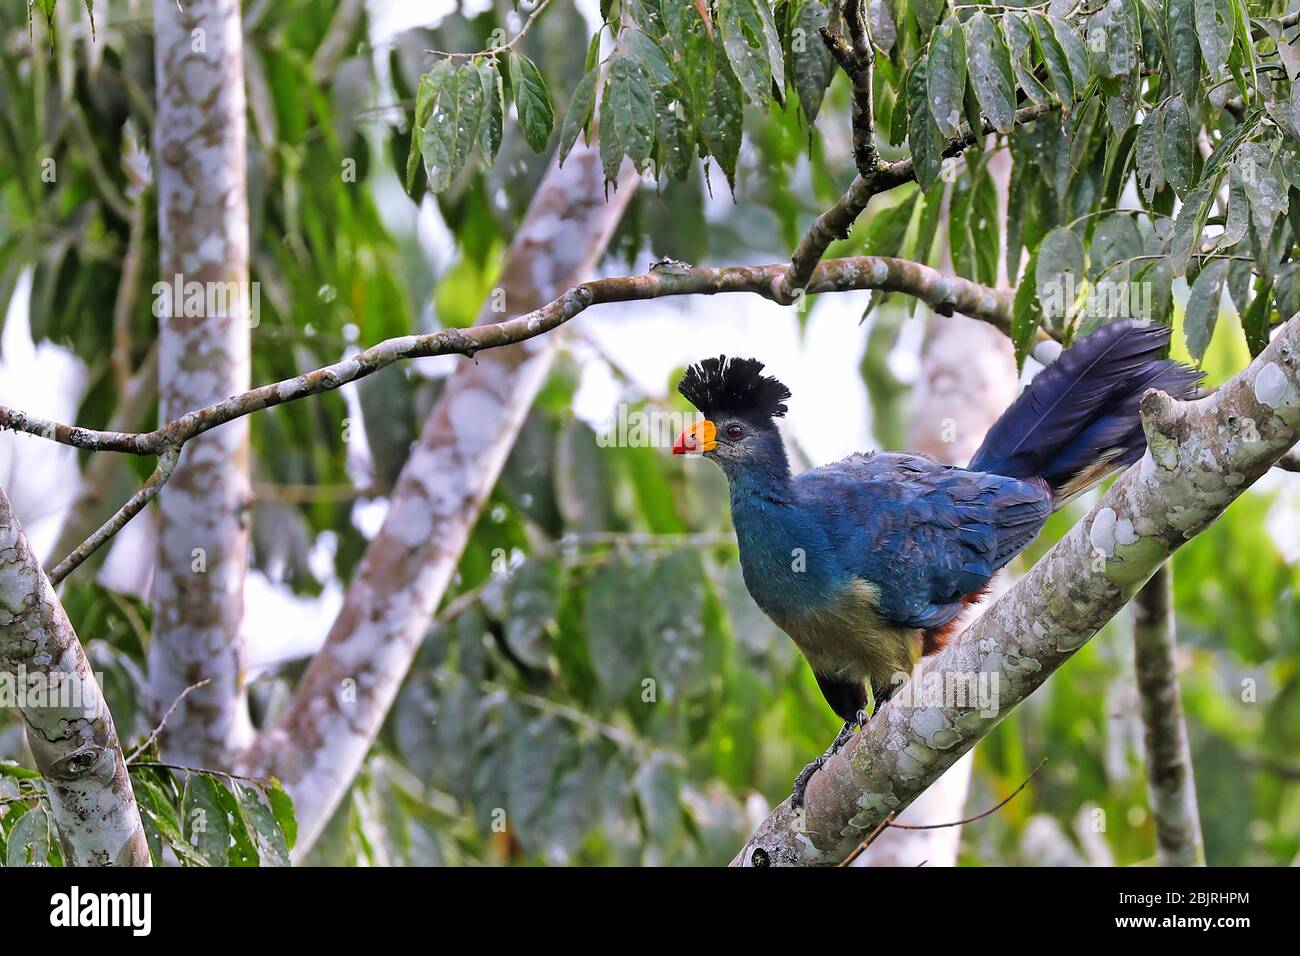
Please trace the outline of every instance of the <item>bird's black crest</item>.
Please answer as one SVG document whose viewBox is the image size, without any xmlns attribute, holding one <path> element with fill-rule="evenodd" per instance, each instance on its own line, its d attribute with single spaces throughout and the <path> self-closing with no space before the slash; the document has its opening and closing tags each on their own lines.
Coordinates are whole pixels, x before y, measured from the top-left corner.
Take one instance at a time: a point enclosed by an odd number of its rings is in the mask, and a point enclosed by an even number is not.
<svg viewBox="0 0 1300 956">
<path fill-rule="evenodd" d="M 789 389 L 774 377 L 761 375 L 764 364 L 754 359 L 730 358 L 724 355 L 717 358 L 709 358 L 688 367 L 678 387 L 679 392 L 707 417 L 714 418 L 729 414 L 754 418 L 772 418 L 784 416 L 787 410 L 785 400 L 791 397 Z"/>
</svg>

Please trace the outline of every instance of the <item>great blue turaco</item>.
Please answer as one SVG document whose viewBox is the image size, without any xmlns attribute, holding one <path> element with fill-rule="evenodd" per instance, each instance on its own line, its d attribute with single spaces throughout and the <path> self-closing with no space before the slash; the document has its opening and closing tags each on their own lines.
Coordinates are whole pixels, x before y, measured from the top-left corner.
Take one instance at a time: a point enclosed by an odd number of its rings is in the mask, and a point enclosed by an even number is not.
<svg viewBox="0 0 1300 956">
<path fill-rule="evenodd" d="M 966 468 L 942 465 L 923 455 L 879 452 L 858 455 L 793 476 L 775 420 L 785 414 L 792 393 L 755 359 L 717 357 L 688 367 L 678 389 L 706 418 L 685 429 L 674 444 L 673 454 L 701 454 L 719 466 L 727 478 L 744 582 L 757 605 L 794 641 L 810 665 L 826 701 L 845 724 L 828 750 L 797 775 L 792 800 L 801 806 L 809 779 L 869 717 L 867 687 L 878 709 L 923 656 L 936 654 L 961 626 L 961 611 L 984 595 L 994 575 L 1036 537 L 1053 511 L 1103 478 L 1137 461 L 1146 449 L 1138 405 L 1147 389 L 1160 389 L 1180 399 L 1192 395 L 1200 378 L 1198 371 L 1168 359 L 1169 327 L 1125 318 L 1080 339 L 1040 372 L 993 426 Z"/>
</svg>

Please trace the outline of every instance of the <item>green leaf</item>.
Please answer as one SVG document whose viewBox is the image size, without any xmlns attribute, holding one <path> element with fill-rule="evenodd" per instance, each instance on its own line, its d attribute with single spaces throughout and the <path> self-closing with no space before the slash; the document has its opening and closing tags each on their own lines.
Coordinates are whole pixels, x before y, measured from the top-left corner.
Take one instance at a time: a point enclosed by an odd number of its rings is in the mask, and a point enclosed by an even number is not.
<svg viewBox="0 0 1300 956">
<path fill-rule="evenodd" d="M 479 130 L 484 108 L 484 95 L 481 77 L 474 65 L 468 65 L 458 70 L 456 102 L 456 125 L 453 139 L 452 168 L 453 179 L 463 169 L 475 145 L 479 140 Z"/>
<path fill-rule="evenodd" d="M 1086 44 L 1096 71 L 1102 78 L 1115 79 L 1127 76 L 1137 64 L 1137 58 L 1130 20 L 1124 9 L 1122 0 L 1108 0 L 1105 6 L 1089 19 Z"/>
<path fill-rule="evenodd" d="M 419 168 L 421 157 L 421 132 L 428 121 L 433 108 L 437 90 L 438 77 L 432 72 L 422 76 L 418 87 L 415 111 L 413 117 L 411 141 L 408 153 L 405 178 L 406 191 L 410 194 L 414 192 L 415 176 Z"/>
<path fill-rule="evenodd" d="M 285 839 L 288 848 L 292 849 L 296 842 L 298 828 L 292 799 L 284 789 L 279 780 L 272 778 L 263 785 L 263 793 L 267 800 L 273 816 Z"/>
<path fill-rule="evenodd" d="M 741 0 L 741 10 L 751 30 L 760 33 L 766 50 L 770 75 L 776 82 L 769 92 L 774 92 L 780 101 L 783 97 L 781 90 L 784 81 L 785 71 L 784 55 L 780 36 L 776 25 L 770 0 Z"/>
<path fill-rule="evenodd" d="M 1143 239 L 1133 216 L 1117 213 L 1103 219 L 1094 231 L 1089 249 L 1089 275 L 1093 282 L 1104 277 L 1113 281 L 1120 278 L 1111 267 L 1118 263 L 1138 257 L 1143 254 Z"/>
<path fill-rule="evenodd" d="M 1250 205 L 1255 223 L 1261 234 L 1270 233 L 1278 217 L 1286 212 L 1288 205 L 1286 187 L 1273 170 L 1273 155 L 1271 150 L 1261 142 L 1248 142 L 1241 145 L 1233 169 L 1238 172 Z"/>
<path fill-rule="evenodd" d="M 1198 250 L 1201 236 L 1218 182 L 1218 176 L 1210 176 L 1188 193 L 1175 221 L 1170 245 L 1170 262 L 1175 276 L 1186 274 L 1192 253 Z"/>
<path fill-rule="evenodd" d="M 722 57 L 718 57 L 710 94 L 706 101 L 702 118 L 701 133 L 705 144 L 723 172 L 734 195 L 736 166 L 741 142 L 743 114 L 740 84 Z"/>
<path fill-rule="evenodd" d="M 772 83 L 772 71 L 761 32 L 753 31 L 752 24 L 746 22 L 745 17 L 751 6 L 749 0 L 719 0 L 717 28 L 721 36 L 723 50 L 749 101 L 761 110 L 766 111 Z"/>
<path fill-rule="evenodd" d="M 506 596 L 505 641 L 511 652 L 528 666 L 539 670 L 546 668 L 549 652 L 548 633 L 555 625 L 560 601 L 561 579 L 561 567 L 558 562 L 538 559 L 525 561 L 510 577 Z"/>
<path fill-rule="evenodd" d="M 203 773 L 191 773 L 186 781 L 181 806 L 181 835 L 209 865 L 221 867 L 228 865 L 231 834 L 228 815 L 218 791 L 222 788 L 221 783 L 211 775 Z"/>
<path fill-rule="evenodd" d="M 955 136 L 960 128 L 964 93 L 966 82 L 966 53 L 964 32 L 959 21 L 950 16 L 932 33 L 927 60 L 927 85 L 930 110 L 940 132 L 946 137 Z"/>
<path fill-rule="evenodd" d="M 596 83 L 598 79 L 598 71 L 593 69 L 582 78 L 576 87 L 562 126 L 558 147 L 558 161 L 561 166 L 576 142 L 579 135 L 588 125 L 594 112 Z"/>
<path fill-rule="evenodd" d="M 1187 101 L 1192 102 L 1201 90 L 1200 70 L 1201 58 L 1194 9 L 1194 0 L 1167 0 L 1166 17 L 1172 71 L 1176 81 L 1176 87 Z"/>
<path fill-rule="evenodd" d="M 510 58 L 510 75 L 517 114 L 528 145 L 537 154 L 545 150 L 553 128 L 554 116 L 551 100 L 546 84 L 533 62 L 521 54 L 512 51 Z"/>
<path fill-rule="evenodd" d="M 0 761 L 0 777 L 6 777 L 11 779 L 24 780 L 36 780 L 41 779 L 41 774 L 37 771 L 22 767 L 14 763 L 6 761 Z"/>
<path fill-rule="evenodd" d="M 483 93 L 484 106 L 481 121 L 479 125 L 479 147 L 485 163 L 489 165 L 493 164 L 503 138 L 504 98 L 502 78 L 494 60 L 483 60 L 477 66 L 478 72 Z"/>
<path fill-rule="evenodd" d="M 1049 320 L 1063 320 L 1068 314 L 1084 278 L 1084 250 L 1079 238 L 1069 227 L 1056 227 L 1045 236 L 1037 252 L 1035 273 L 1036 294 L 1044 316 Z"/>
<path fill-rule="evenodd" d="M 1047 16 L 1047 20 L 1050 24 L 1053 35 L 1064 51 L 1073 83 L 1074 92 L 1076 96 L 1082 93 L 1090 78 L 1091 74 L 1087 52 L 1082 38 L 1077 28 L 1065 19 L 1055 16 Z"/>
<path fill-rule="evenodd" d="M 1196 150 L 1189 111 L 1180 94 L 1174 97 L 1164 108 L 1163 116 L 1161 153 L 1164 175 L 1179 197 L 1185 197 L 1195 182 L 1194 156 Z"/>
<path fill-rule="evenodd" d="M 945 140 L 936 123 L 928 103 L 927 68 L 927 55 L 923 54 L 912 64 L 906 83 L 908 117 L 908 137 L 917 183 L 924 190 L 928 190 L 938 177 L 942 165 Z"/>
<path fill-rule="evenodd" d="M 1228 0 L 1194 0 L 1195 25 L 1202 54 L 1212 77 L 1221 73 L 1226 65 L 1233 38 L 1233 18 Z"/>
<path fill-rule="evenodd" d="M 1034 74 L 1032 64 L 1033 34 L 1020 14 L 1008 12 L 1002 17 L 1002 27 L 1010 53 L 1013 70 L 1021 88 L 1035 104 L 1043 105 L 1051 102 L 1051 94 Z"/>
<path fill-rule="evenodd" d="M 930 35 L 945 5 L 945 0 L 911 0 L 910 8 L 914 14 L 919 32 L 922 37 Z"/>
<path fill-rule="evenodd" d="M 1022 279 L 1017 285 L 1013 299 L 1012 328 L 1012 337 L 1018 369 L 1022 369 L 1030 347 L 1042 322 L 1042 311 L 1038 300 L 1034 278 L 1037 273 L 1037 251 L 1030 256 L 1026 265 Z"/>
<path fill-rule="evenodd" d="M 1136 143 L 1135 164 L 1135 171 L 1139 188 L 1146 201 L 1151 202 L 1156 193 L 1163 189 L 1166 183 L 1162 156 L 1164 108 L 1159 107 L 1147 113 L 1138 131 Z"/>
<path fill-rule="evenodd" d="M 1065 114 L 1070 111 L 1075 96 L 1074 81 L 1069 60 L 1064 49 L 1058 40 L 1050 22 L 1045 16 L 1036 13 L 1031 15 L 1030 22 L 1038 42 L 1048 74 Z"/>
<path fill-rule="evenodd" d="M 983 12 L 977 12 L 967 24 L 970 78 L 982 110 L 999 133 L 1008 133 L 1014 124 L 1015 104 L 1015 76 L 1004 40 L 994 21 Z"/>
<path fill-rule="evenodd" d="M 454 174 L 453 158 L 456 146 L 457 114 L 457 72 L 449 60 L 440 60 L 421 81 L 421 90 L 417 97 L 417 114 L 420 109 L 420 95 L 428 95 L 425 106 L 428 111 L 428 118 L 419 131 L 420 145 L 430 190 L 436 193 L 446 189 L 450 184 Z M 427 94 L 424 89 L 427 80 L 428 84 Z"/>
<path fill-rule="evenodd" d="M 1252 357 L 1258 356 L 1269 343 L 1269 325 L 1271 314 L 1270 304 L 1272 295 L 1272 283 L 1262 280 L 1256 289 L 1255 294 L 1249 305 L 1242 314 L 1242 325 Z"/>
<path fill-rule="evenodd" d="M 258 787 L 236 781 L 234 786 L 245 825 L 256 840 L 262 864 L 266 866 L 287 867 L 290 862 L 286 837 L 268 803 Z"/>
<path fill-rule="evenodd" d="M 912 219 L 914 209 L 921 194 L 919 190 L 913 190 L 904 200 L 892 206 L 879 210 L 873 214 L 863 234 L 862 253 L 866 255 L 892 257 L 898 255 Z"/>
<path fill-rule="evenodd" d="M 612 180 L 616 179 L 624 154 L 630 159 L 640 172 L 651 157 L 654 132 L 654 108 L 650 74 L 640 62 L 620 55 L 610 62 L 605 90 L 601 105 L 600 150 L 606 178 Z"/>
<path fill-rule="evenodd" d="M 38 806 L 25 812 L 9 833 L 6 850 L 6 865 L 10 867 L 37 866 L 46 866 L 50 864 L 53 835 L 52 826 L 49 815 L 44 806 Z"/>
<path fill-rule="evenodd" d="M 810 127 L 816 119 L 827 88 L 834 76 L 835 66 L 832 56 L 822 40 L 819 31 L 828 21 L 828 13 L 821 0 L 810 0 L 798 10 L 791 56 L 793 83 L 801 106 Z"/>
<path fill-rule="evenodd" d="M 1227 271 L 1228 261 L 1219 259 L 1209 262 L 1194 281 L 1188 300 L 1184 320 L 1184 333 L 1187 349 L 1192 358 L 1199 363 L 1203 357 L 1212 337 L 1220 309 L 1223 283 Z"/>
</svg>

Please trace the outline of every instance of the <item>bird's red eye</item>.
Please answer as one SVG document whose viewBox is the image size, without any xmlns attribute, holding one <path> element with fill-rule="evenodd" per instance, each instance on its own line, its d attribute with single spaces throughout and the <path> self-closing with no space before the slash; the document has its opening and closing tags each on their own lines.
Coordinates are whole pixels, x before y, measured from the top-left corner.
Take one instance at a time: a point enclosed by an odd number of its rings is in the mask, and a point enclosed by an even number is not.
<svg viewBox="0 0 1300 956">
<path fill-rule="evenodd" d="M 743 428 L 738 424 L 733 423 L 727 427 L 726 432 L 727 436 L 732 439 L 740 439 L 744 433 Z"/>
</svg>

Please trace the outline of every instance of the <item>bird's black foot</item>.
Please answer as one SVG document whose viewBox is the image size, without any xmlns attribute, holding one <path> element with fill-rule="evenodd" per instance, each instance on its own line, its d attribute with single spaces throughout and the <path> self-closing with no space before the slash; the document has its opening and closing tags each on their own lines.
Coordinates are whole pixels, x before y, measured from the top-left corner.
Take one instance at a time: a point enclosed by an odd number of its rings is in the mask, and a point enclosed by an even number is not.
<svg viewBox="0 0 1300 956">
<path fill-rule="evenodd" d="M 834 755 L 853 734 L 854 721 L 846 721 L 829 748 L 820 756 L 805 766 L 796 777 L 792 788 L 791 801 L 793 807 L 797 809 L 803 805 L 807 787 L 814 774 L 823 767 L 828 760 Z M 863 712 L 860 711 L 856 717 L 860 722 Z"/>
</svg>

